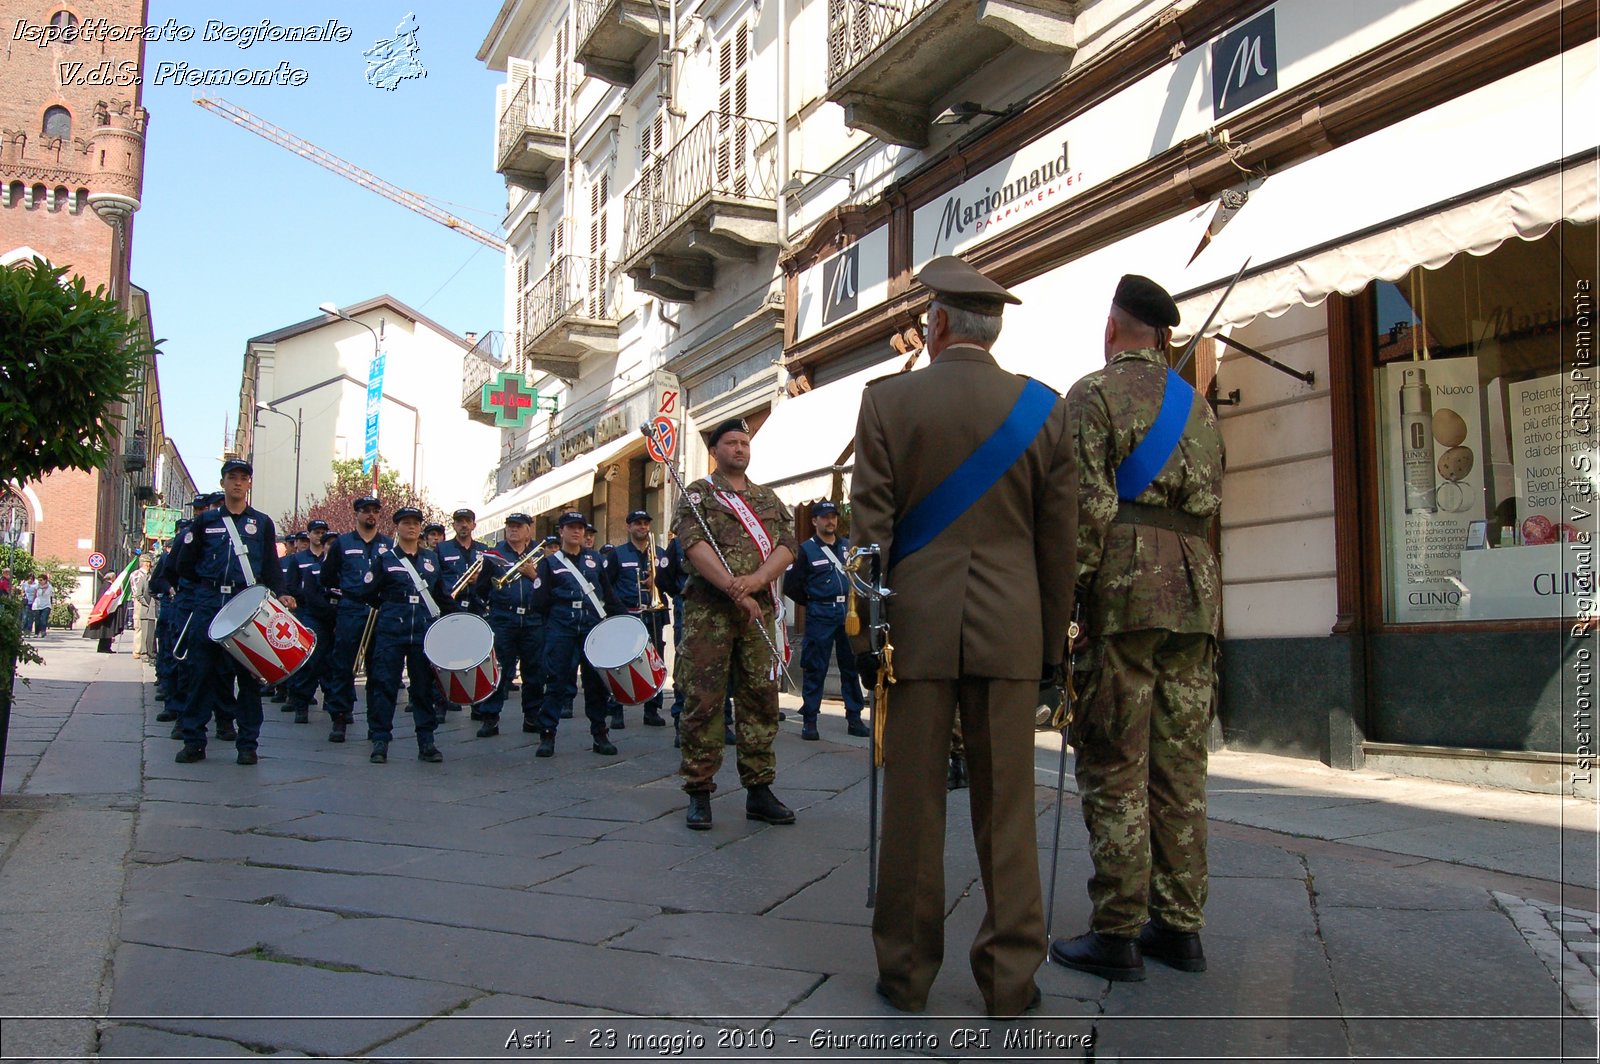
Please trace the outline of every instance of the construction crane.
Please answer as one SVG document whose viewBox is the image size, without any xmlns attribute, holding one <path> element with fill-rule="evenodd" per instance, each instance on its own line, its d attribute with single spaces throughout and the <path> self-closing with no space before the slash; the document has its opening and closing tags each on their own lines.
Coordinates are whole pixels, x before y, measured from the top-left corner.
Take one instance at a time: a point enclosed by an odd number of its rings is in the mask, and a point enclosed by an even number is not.
<svg viewBox="0 0 1600 1064">
<path fill-rule="evenodd" d="M 367 171 L 244 109 L 217 97 L 198 96 L 193 100 L 199 106 L 324 168 L 470 238 L 501 252 L 507 250 L 507 244 L 495 235 L 454 216 L 425 197 L 401 188 Z"/>
</svg>

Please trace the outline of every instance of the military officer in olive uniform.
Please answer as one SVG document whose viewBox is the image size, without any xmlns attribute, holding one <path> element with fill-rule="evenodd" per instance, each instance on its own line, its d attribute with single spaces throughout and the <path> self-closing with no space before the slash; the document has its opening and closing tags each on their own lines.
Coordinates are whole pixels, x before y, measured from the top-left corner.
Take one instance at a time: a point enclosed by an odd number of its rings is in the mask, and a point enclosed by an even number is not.
<svg viewBox="0 0 1600 1064">
<path fill-rule="evenodd" d="M 921 1011 L 943 958 L 946 780 L 953 721 L 959 713 L 970 766 L 971 810 L 987 910 L 970 952 L 971 969 L 989 1015 L 1012 1018 L 1039 1002 L 1034 976 L 1046 952 L 1034 814 L 1034 715 L 1041 672 L 1060 668 L 1073 600 L 1075 502 L 1073 455 L 1064 402 L 1051 388 L 1000 368 L 988 350 L 1000 332 L 1002 307 L 1019 299 L 954 256 L 934 258 L 917 276 L 934 293 L 927 314 L 927 347 L 932 363 L 925 370 L 878 379 L 864 391 L 856 436 L 851 518 L 858 543 L 879 543 L 889 554 L 888 582 L 896 593 L 887 605 L 896 680 L 884 716 L 883 826 L 873 930 L 882 998 L 903 1011 Z"/>
<path fill-rule="evenodd" d="M 1067 966 L 1117 980 L 1143 979 L 1145 954 L 1187 972 L 1206 968 L 1199 937 L 1207 894 L 1205 733 L 1212 713 L 1220 597 L 1219 567 L 1208 536 L 1220 507 L 1224 457 L 1222 438 L 1210 405 L 1167 367 L 1167 338 L 1180 316 L 1168 292 L 1147 278 L 1128 274 L 1118 284 L 1105 328 L 1106 367 L 1080 379 L 1068 396 L 1080 481 L 1077 553 L 1089 644 L 1071 736 L 1082 808 L 1095 870 L 1088 887 L 1093 910 L 1089 933 L 1051 946 L 1052 958 Z"/>
<path fill-rule="evenodd" d="M 719 425 L 706 440 L 715 458 L 716 472 L 689 484 L 675 514 L 674 529 L 683 545 L 686 577 L 681 669 L 686 701 L 681 718 L 681 774 L 690 800 L 686 823 L 694 831 L 711 828 L 710 799 L 723 758 L 724 699 L 731 683 L 735 714 L 739 778 L 746 791 L 746 817 L 774 824 L 792 824 L 796 816 L 771 791 L 776 765 L 772 747 L 778 725 L 778 683 L 785 661 L 774 659 L 773 648 L 783 651 L 778 602 L 772 586 L 798 555 L 791 512 L 772 490 L 750 481 L 745 474 L 752 453 L 748 426 L 739 418 Z M 715 548 L 695 512 L 695 507 L 707 523 Z M 728 566 L 716 556 L 719 548 Z"/>
<path fill-rule="evenodd" d="M 839 513 L 836 503 L 824 499 L 811 507 L 814 535 L 799 545 L 799 556 L 784 578 L 784 594 L 804 608 L 804 627 L 801 654 L 802 671 L 802 740 L 819 740 L 818 720 L 823 689 L 831 659 L 837 654 L 848 735 L 864 737 L 870 733 L 860 716 L 865 705 L 854 656 L 844 629 L 848 584 L 844 566 L 850 540 L 837 534 Z"/>
</svg>

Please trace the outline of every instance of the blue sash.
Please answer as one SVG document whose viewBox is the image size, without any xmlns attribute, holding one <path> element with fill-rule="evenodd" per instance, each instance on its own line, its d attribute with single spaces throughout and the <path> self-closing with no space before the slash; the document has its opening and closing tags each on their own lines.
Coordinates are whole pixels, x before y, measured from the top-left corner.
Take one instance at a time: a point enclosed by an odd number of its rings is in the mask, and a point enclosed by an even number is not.
<svg viewBox="0 0 1600 1064">
<path fill-rule="evenodd" d="M 1005 474 L 1026 451 L 1044 425 L 1059 398 L 1058 394 L 1042 383 L 1029 379 L 1005 420 L 966 460 L 908 512 L 895 528 L 890 561 L 891 568 L 931 542 L 962 515 Z"/>
<path fill-rule="evenodd" d="M 1173 370 L 1168 369 L 1161 407 L 1154 423 L 1144 437 L 1118 467 L 1115 476 L 1118 498 L 1125 501 L 1132 501 L 1147 488 L 1166 465 L 1178 446 L 1190 415 L 1194 398 L 1194 389 Z"/>
</svg>

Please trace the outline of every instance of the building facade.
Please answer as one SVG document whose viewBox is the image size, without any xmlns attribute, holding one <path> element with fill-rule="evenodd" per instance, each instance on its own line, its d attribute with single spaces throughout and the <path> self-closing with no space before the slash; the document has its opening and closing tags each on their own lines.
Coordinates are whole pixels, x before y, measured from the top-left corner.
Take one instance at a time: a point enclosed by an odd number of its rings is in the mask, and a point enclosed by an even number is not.
<svg viewBox="0 0 1600 1064">
<path fill-rule="evenodd" d="M 136 77 L 143 64 L 144 4 L 130 0 L 89 0 L 71 3 L 8 3 L 0 28 L 9 43 L 0 63 L 0 194 L 0 266 L 38 257 L 83 277 L 89 288 L 105 287 L 151 337 L 149 295 L 131 283 L 129 269 L 135 215 L 140 203 L 147 118 Z M 156 466 L 166 473 L 165 454 L 175 454 L 163 433 L 156 367 L 153 359 L 141 368 L 138 385 L 117 411 L 118 436 L 105 467 L 92 471 L 60 471 L 35 482 L 9 485 L 0 499 L 10 540 L 85 568 L 92 553 L 105 555 L 109 568 L 120 567 L 143 540 L 143 509 L 154 504 L 181 505 L 189 500 L 165 498 Z M 113 78 L 89 77 L 87 71 L 114 71 Z"/>
<path fill-rule="evenodd" d="M 377 451 L 387 468 L 447 512 L 462 504 L 480 507 L 488 489 L 486 475 L 496 467 L 499 440 L 496 431 L 467 419 L 454 390 L 473 344 L 390 296 L 382 295 L 251 338 L 245 345 L 234 450 L 254 462 L 253 504 L 289 529 L 292 517 L 324 494 L 335 460 L 362 459 L 366 451 L 369 384 L 378 378 Z M 374 355 L 382 350 L 382 370 L 375 370 Z"/>
<path fill-rule="evenodd" d="M 724 416 L 747 415 L 755 431 L 752 475 L 798 505 L 848 488 L 854 421 L 866 380 L 919 367 L 925 293 L 913 276 L 933 256 L 958 253 L 1021 295 L 994 350 L 1002 364 L 1063 390 L 1101 362 L 1105 309 L 1122 272 L 1151 275 L 1181 299 L 1180 344 L 1199 332 L 1187 373 L 1217 407 L 1230 457 L 1219 538 L 1225 588 L 1220 717 L 1226 742 L 1357 766 L 1370 755 L 1412 767 L 1438 753 L 1520 764 L 1532 783 L 1590 770 L 1590 727 L 1580 710 L 1585 622 L 1594 615 L 1594 437 L 1588 424 L 1596 219 L 1596 11 L 1555 1 L 1365 0 L 1339 5 L 1238 0 L 979 3 L 974 0 L 774 0 L 766 3 L 506 2 L 478 57 L 509 76 L 497 104 L 496 165 L 508 180 L 508 360 L 561 408 L 508 437 L 500 485 L 507 510 L 609 505 L 634 451 L 630 410 L 613 426 L 621 457 L 613 481 L 560 471 L 560 433 L 616 411 L 651 374 L 671 373 L 686 408 L 680 460 L 692 475 L 706 469 L 699 433 Z M 1206 319 L 1235 275 L 1241 278 L 1214 321 Z"/>
</svg>

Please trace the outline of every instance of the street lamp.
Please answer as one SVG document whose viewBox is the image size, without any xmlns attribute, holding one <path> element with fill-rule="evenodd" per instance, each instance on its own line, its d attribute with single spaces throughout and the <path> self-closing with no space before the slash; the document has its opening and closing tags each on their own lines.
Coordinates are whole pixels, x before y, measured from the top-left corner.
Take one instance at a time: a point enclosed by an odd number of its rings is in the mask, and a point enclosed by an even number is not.
<svg viewBox="0 0 1600 1064">
<path fill-rule="evenodd" d="M 278 410 L 267 403 L 258 401 L 255 406 L 257 411 L 277 414 L 293 421 L 295 428 L 294 442 L 295 462 L 294 491 L 294 502 L 292 508 L 292 513 L 298 516 L 300 501 L 300 480 L 302 424 L 301 417 L 304 409 L 298 409 L 295 415 L 291 417 L 287 412 Z"/>
</svg>

